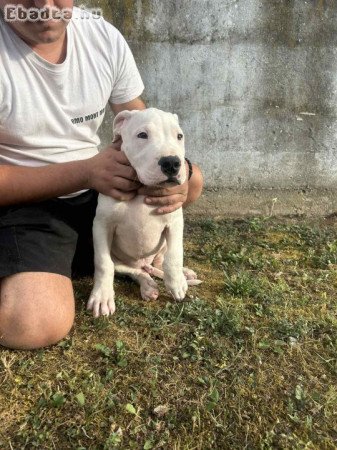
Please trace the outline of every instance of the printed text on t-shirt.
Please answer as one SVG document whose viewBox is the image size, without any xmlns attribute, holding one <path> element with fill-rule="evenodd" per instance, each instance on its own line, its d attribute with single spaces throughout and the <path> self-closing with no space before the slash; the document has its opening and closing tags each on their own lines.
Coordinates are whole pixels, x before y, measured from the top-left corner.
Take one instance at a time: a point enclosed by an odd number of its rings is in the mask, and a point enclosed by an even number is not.
<svg viewBox="0 0 337 450">
<path fill-rule="evenodd" d="M 98 117 L 104 114 L 105 110 L 105 108 L 101 109 L 101 110 L 91 114 L 84 116 L 71 119 L 71 121 L 73 124 L 77 124 L 85 122 L 96 119 Z"/>
</svg>

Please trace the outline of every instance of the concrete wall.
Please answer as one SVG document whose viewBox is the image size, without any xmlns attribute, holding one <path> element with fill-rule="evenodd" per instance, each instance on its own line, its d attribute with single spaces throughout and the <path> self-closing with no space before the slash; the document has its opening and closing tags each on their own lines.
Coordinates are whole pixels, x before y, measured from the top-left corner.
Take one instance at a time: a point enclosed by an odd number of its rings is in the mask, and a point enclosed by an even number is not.
<svg viewBox="0 0 337 450">
<path fill-rule="evenodd" d="M 101 0 L 94 5 L 103 7 L 106 15 L 123 33 L 132 48 L 146 87 L 144 97 L 149 105 L 178 113 L 187 139 L 187 152 L 191 159 L 201 165 L 208 185 L 242 189 L 261 188 L 295 189 L 302 188 L 337 188 L 337 147 L 336 143 L 337 121 L 337 2 L 333 0 L 112 0 Z M 109 117 L 102 132 L 103 144 L 110 141 Z"/>
</svg>

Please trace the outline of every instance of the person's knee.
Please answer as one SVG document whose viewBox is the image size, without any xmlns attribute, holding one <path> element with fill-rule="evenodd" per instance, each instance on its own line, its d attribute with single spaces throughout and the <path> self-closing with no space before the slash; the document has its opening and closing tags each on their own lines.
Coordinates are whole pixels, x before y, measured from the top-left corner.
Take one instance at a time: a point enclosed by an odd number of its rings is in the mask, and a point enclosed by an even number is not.
<svg viewBox="0 0 337 450">
<path fill-rule="evenodd" d="M 71 280 L 66 277 L 53 274 L 39 273 L 22 273 L 0 280 L 0 345 L 15 349 L 36 349 L 55 344 L 68 334 L 73 324 L 74 318 L 74 298 Z"/>
<path fill-rule="evenodd" d="M 0 344 L 5 347 L 15 349 L 29 349 L 31 350 L 46 347 L 55 344 L 64 338 L 68 334 L 72 327 L 74 319 L 74 312 L 70 310 L 58 316 L 54 311 L 36 311 L 32 314 L 23 313 L 19 311 L 13 312 L 2 310 L 0 306 Z"/>
</svg>

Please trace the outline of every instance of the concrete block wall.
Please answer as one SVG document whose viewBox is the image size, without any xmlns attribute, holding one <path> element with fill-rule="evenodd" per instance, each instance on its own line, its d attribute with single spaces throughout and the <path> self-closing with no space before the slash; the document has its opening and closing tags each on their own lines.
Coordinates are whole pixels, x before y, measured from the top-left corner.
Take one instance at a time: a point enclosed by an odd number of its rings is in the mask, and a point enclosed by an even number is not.
<svg viewBox="0 0 337 450">
<path fill-rule="evenodd" d="M 179 115 L 186 136 L 188 156 L 202 166 L 208 186 L 241 189 L 299 189 L 308 188 L 336 189 L 337 182 L 337 2 L 332 0 L 100 0 L 94 4 L 103 8 L 106 18 L 122 31 L 133 51 L 146 87 L 144 98 L 149 105 L 175 112 Z M 111 136 L 111 117 L 107 116 L 102 131 L 102 144 L 109 143 Z"/>
</svg>

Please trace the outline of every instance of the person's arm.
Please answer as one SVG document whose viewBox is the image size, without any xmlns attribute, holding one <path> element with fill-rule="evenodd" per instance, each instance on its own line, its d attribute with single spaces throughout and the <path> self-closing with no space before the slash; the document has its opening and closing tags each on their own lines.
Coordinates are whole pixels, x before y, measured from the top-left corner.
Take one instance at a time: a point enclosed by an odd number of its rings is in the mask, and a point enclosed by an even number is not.
<svg viewBox="0 0 337 450">
<path fill-rule="evenodd" d="M 113 147 L 109 147 L 97 155 L 87 160 L 53 164 L 36 168 L 0 165 L 0 206 L 22 203 L 39 201 L 72 193 L 79 190 L 91 188 L 120 200 L 129 200 L 135 196 L 134 191 L 139 187 L 139 183 L 135 181 L 136 173 L 130 165 L 124 153 L 117 151 Z"/>
<path fill-rule="evenodd" d="M 119 200 L 129 200 L 136 195 L 136 190 L 140 184 L 136 181 L 136 173 L 129 163 L 124 153 L 114 146 L 109 146 L 94 157 L 81 161 L 52 164 L 40 167 L 30 167 L 6 165 L 0 165 L 0 206 L 4 206 L 21 203 L 34 202 L 65 195 L 84 189 L 94 188 L 101 193 L 111 196 Z M 144 109 L 145 105 L 139 97 L 132 101 L 118 105 L 111 105 L 116 114 L 120 111 L 127 109 Z"/>
<path fill-rule="evenodd" d="M 88 169 L 86 163 L 82 162 L 76 162 L 57 164 L 34 168 L 8 165 L 0 165 L 0 206 L 5 206 L 13 204 L 37 201 L 63 195 L 85 188 L 88 183 Z"/>
<path fill-rule="evenodd" d="M 121 104 L 114 104 L 110 103 L 111 108 L 115 115 L 116 115 L 120 112 L 126 110 L 132 111 L 133 110 L 142 110 L 146 109 L 146 105 L 140 97 L 138 97 L 133 100 L 129 102 Z"/>
</svg>

